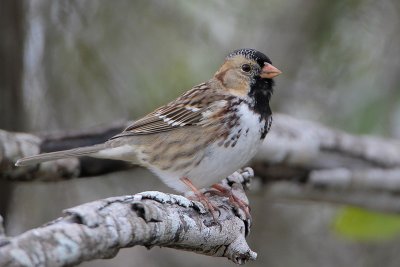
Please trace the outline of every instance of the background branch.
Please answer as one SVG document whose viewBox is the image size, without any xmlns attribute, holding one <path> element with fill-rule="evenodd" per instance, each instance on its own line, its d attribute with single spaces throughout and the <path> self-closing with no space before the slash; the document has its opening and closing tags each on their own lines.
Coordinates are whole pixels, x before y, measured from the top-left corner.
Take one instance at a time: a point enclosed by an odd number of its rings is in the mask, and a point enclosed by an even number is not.
<svg viewBox="0 0 400 267">
<path fill-rule="evenodd" d="M 29 155 L 91 145 L 103 142 L 107 140 L 114 135 L 122 131 L 128 124 L 127 122 L 117 122 L 109 126 L 94 128 L 87 130 L 72 132 L 35 134 L 15 133 L 0 130 L 0 177 L 7 180 L 26 181 L 35 180 L 56 181 L 62 179 L 67 179 L 81 177 L 89 177 L 127 169 L 134 166 L 126 162 L 113 160 L 97 159 L 86 157 L 61 160 L 49 162 L 35 166 L 29 166 L 22 168 L 15 168 L 14 164 L 16 159 Z"/>
<path fill-rule="evenodd" d="M 396 195 L 400 188 L 400 141 L 391 140 L 368 136 L 359 136 L 328 128 L 317 123 L 298 119 L 282 114 L 275 114 L 272 129 L 257 155 L 252 162 L 252 166 L 267 191 L 273 196 L 279 198 L 287 198 L 306 199 L 356 205 L 379 210 L 394 212 L 400 212 L 400 198 Z M 1 178 L 9 180 L 54 180 L 103 174 L 109 172 L 135 167 L 125 162 L 85 158 L 60 160 L 34 166 L 19 168 L 13 167 L 13 162 L 19 157 L 45 152 L 98 143 L 104 141 L 124 128 L 129 123 L 123 122 L 118 122 L 108 127 L 98 128 L 77 132 L 37 135 L 0 131 L 0 142 L 3 152 L 0 166 Z M 381 199 L 381 201 L 370 201 L 373 199 Z"/>
</svg>

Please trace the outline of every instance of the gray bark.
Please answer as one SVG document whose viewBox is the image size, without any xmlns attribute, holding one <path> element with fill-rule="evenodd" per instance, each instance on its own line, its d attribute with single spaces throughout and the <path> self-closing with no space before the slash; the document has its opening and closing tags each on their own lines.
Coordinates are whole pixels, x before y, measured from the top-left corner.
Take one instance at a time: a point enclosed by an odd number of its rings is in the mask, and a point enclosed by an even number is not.
<svg viewBox="0 0 400 267">
<path fill-rule="evenodd" d="M 368 136 L 357 136 L 326 127 L 316 123 L 291 117 L 283 114 L 275 114 L 272 128 L 259 152 L 252 162 L 258 172 L 266 181 L 281 180 L 294 180 L 299 179 L 308 180 L 310 172 L 314 170 L 343 168 L 350 170 L 364 170 L 372 168 L 388 169 L 395 169 L 400 168 L 400 141 Z M 36 166 L 17 168 L 12 165 L 20 157 L 46 152 L 100 143 L 122 130 L 129 123 L 119 122 L 106 128 L 93 129 L 72 133 L 61 133 L 38 135 L 0 131 L 0 145 L 2 153 L 0 157 L 0 168 L 1 178 L 9 180 L 56 180 L 77 177 L 96 175 L 128 168 L 131 166 L 120 162 L 95 159 L 91 160 L 85 159 L 69 159 L 50 162 Z M 110 164 L 109 168 L 104 168 L 105 163 Z"/>
<path fill-rule="evenodd" d="M 400 198 L 397 193 L 400 189 L 400 141 L 369 136 L 359 136 L 332 129 L 313 122 L 298 119 L 282 114 L 276 114 L 271 131 L 252 162 L 252 166 L 264 185 L 265 190 L 275 198 L 284 198 L 314 200 L 356 205 L 367 208 L 397 213 L 400 212 Z M 108 161 L 93 159 L 72 159 L 60 160 L 22 168 L 16 168 L 13 164 L 17 158 L 42 152 L 68 148 L 102 142 L 125 127 L 127 123 L 119 122 L 109 127 L 74 133 L 50 134 L 38 136 L 29 134 L 0 131 L 0 143 L 2 154 L 0 158 L 0 168 L 1 178 L 9 180 L 54 180 L 102 174 L 107 172 L 130 168 L 130 165 L 116 161 Z"/>
<path fill-rule="evenodd" d="M 101 258 L 112 258 L 118 253 L 119 249 L 139 245 L 149 248 L 156 246 L 168 247 L 218 257 L 225 257 L 239 264 L 243 264 L 249 260 L 255 260 L 257 254 L 250 249 L 245 239 L 250 230 L 251 218 L 246 218 L 243 211 L 234 207 L 227 197 L 215 195 L 212 189 L 207 189 L 206 193 L 213 204 L 218 207 L 217 222 L 201 203 L 181 196 L 152 191 L 126 196 L 114 197 L 96 201 L 65 210 L 63 216 L 38 228 L 33 229 L 15 237 L 1 237 L 0 231 L 0 266 L 68 266 L 75 265 L 83 261 Z M 249 203 L 242 187 L 247 185 L 253 174 L 252 170 L 247 168 L 230 176 L 223 181 L 224 186 L 231 185 L 232 192 L 243 201 Z"/>
</svg>

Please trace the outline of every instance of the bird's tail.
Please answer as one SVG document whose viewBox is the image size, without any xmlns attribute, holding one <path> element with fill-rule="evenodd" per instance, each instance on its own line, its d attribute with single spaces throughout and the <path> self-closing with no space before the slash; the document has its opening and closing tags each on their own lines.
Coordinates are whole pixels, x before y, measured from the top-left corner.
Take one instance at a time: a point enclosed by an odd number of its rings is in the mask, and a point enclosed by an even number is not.
<svg viewBox="0 0 400 267">
<path fill-rule="evenodd" d="M 15 164 L 17 166 L 22 166 L 31 165 L 43 162 L 49 161 L 66 158 L 83 156 L 93 154 L 102 150 L 106 148 L 106 144 L 100 144 L 96 145 L 84 147 L 83 147 L 67 150 L 53 152 L 40 154 L 26 157 L 24 158 L 19 159 Z"/>
</svg>

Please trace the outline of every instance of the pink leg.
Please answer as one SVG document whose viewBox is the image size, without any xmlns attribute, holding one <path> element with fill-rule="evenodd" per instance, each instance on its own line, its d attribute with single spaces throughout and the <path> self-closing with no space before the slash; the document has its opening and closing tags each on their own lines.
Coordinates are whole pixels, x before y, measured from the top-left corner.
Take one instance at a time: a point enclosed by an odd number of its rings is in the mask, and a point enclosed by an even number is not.
<svg viewBox="0 0 400 267">
<path fill-rule="evenodd" d="M 187 177 L 182 177 L 184 178 L 180 178 L 180 179 L 185 185 L 189 187 L 191 191 L 193 191 L 196 196 L 201 203 L 206 206 L 211 213 L 214 220 L 214 221 L 218 223 L 218 221 L 215 216 L 216 210 L 217 209 L 202 192 L 199 191 Z"/>
<path fill-rule="evenodd" d="M 222 196 L 226 196 L 229 197 L 230 202 L 236 207 L 244 211 L 245 214 L 247 219 L 251 218 L 249 205 L 235 195 L 231 190 L 226 188 L 220 184 L 215 184 L 211 186 L 219 192 L 220 192 Z"/>
</svg>

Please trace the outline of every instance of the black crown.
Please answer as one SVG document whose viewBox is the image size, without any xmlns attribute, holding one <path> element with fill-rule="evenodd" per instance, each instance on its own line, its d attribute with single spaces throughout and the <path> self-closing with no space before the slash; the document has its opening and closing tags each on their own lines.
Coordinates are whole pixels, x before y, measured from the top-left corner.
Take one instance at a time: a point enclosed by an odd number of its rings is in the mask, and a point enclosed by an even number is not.
<svg viewBox="0 0 400 267">
<path fill-rule="evenodd" d="M 228 59 L 229 59 L 237 55 L 243 55 L 245 58 L 250 59 L 255 61 L 262 67 L 264 66 L 265 62 L 272 64 L 271 60 L 264 54 L 254 49 L 248 48 L 242 48 L 244 49 L 239 49 L 232 52 L 225 58 Z"/>
</svg>

